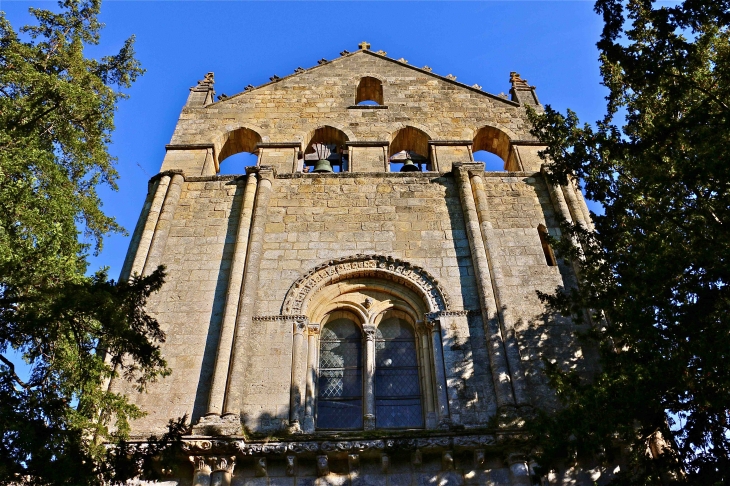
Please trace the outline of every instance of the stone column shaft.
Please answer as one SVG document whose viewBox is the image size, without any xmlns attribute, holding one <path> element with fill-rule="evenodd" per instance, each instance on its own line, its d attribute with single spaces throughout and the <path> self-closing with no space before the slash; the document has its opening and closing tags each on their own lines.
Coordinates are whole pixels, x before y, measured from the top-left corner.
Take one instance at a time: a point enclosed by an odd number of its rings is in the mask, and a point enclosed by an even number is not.
<svg viewBox="0 0 730 486">
<path fill-rule="evenodd" d="M 577 190 L 574 183 L 569 178 L 568 185 L 560 187 L 568 204 L 569 209 L 573 219 L 581 228 L 588 230 L 589 226 L 585 219 L 583 208 L 584 205 L 579 202 L 575 192 Z"/>
<path fill-rule="evenodd" d="M 132 266 L 139 248 L 140 240 L 148 219 L 153 200 L 160 182 L 160 177 L 150 184 L 140 215 L 131 239 L 130 243 L 120 275 L 119 282 L 127 281 L 131 273 Z M 145 254 L 148 249 L 145 249 Z"/>
<path fill-rule="evenodd" d="M 442 344 L 440 323 L 437 321 L 428 322 L 429 330 L 434 357 L 435 387 L 435 391 L 437 407 L 438 423 L 439 427 L 449 426 L 450 420 L 448 400 L 446 386 L 446 378 Z"/>
<path fill-rule="evenodd" d="M 224 406 L 224 413 L 239 413 L 245 379 L 245 348 L 248 337 L 247 328 L 252 319 L 258 287 L 260 264 L 263 253 L 263 243 L 268 205 L 271 196 L 273 172 L 270 168 L 260 167 L 258 171 L 259 181 L 256 193 L 255 207 L 252 221 L 242 289 L 231 357 L 230 372 Z"/>
<path fill-rule="evenodd" d="M 375 428 L 375 337 L 376 331 L 375 326 L 369 325 L 363 326 L 365 338 L 365 348 L 363 368 L 364 374 L 364 430 L 371 430 Z"/>
<path fill-rule="evenodd" d="M 303 399 L 306 392 L 306 374 L 303 366 L 302 359 L 307 351 L 304 336 L 307 327 L 305 321 L 296 321 L 293 325 L 292 362 L 291 385 L 290 410 L 290 425 L 298 425 L 303 407 Z"/>
<path fill-rule="evenodd" d="M 509 366 L 505 354 L 505 349 L 496 302 L 491 283 L 491 277 L 485 249 L 481 234 L 478 217 L 467 168 L 457 167 L 456 173 L 460 196 L 475 274 L 481 305 L 482 315 L 490 361 L 490 365 L 498 407 L 515 406 L 515 401 L 511 383 Z"/>
<path fill-rule="evenodd" d="M 189 459 L 192 463 L 194 468 L 193 482 L 193 486 L 210 486 L 211 482 L 211 468 L 204 456 L 190 456 Z"/>
<path fill-rule="evenodd" d="M 314 416 L 316 393 L 317 363 L 318 357 L 317 335 L 321 327 L 317 324 L 311 324 L 308 326 L 307 349 L 306 393 L 305 400 L 305 416 L 302 425 L 302 429 L 306 432 L 314 432 Z"/>
<path fill-rule="evenodd" d="M 529 405 L 529 396 L 515 332 L 515 320 L 510 309 L 504 304 L 507 294 L 502 271 L 494 256 L 499 253 L 492 237 L 487 201 L 483 178 L 479 175 L 470 176 L 473 192 L 476 198 L 476 205 L 482 238 L 484 242 L 488 265 L 490 270 L 491 280 L 498 316 L 502 326 L 502 333 L 505 344 L 505 354 L 509 366 L 515 401 L 518 406 Z"/>
<path fill-rule="evenodd" d="M 234 335 L 241 294 L 241 288 L 246 261 L 253 206 L 257 184 L 256 174 L 248 174 L 239 216 L 238 226 L 231 266 L 224 310 L 221 325 L 217 352 L 208 405 L 208 414 L 220 414 L 223 409 Z"/>
<path fill-rule="evenodd" d="M 142 273 L 144 275 L 148 275 L 154 271 L 161 263 L 175 211 L 177 207 L 181 193 L 184 180 L 183 174 L 174 174 L 171 179 L 169 187 L 167 191 L 151 242 L 149 252 Z"/>
<path fill-rule="evenodd" d="M 435 398 L 433 391 L 433 367 L 434 359 L 432 354 L 430 351 L 430 333 L 427 331 L 421 330 L 418 338 L 421 349 L 421 359 L 422 363 L 424 390 L 426 410 L 427 413 L 435 412 L 434 405 Z"/>
<path fill-rule="evenodd" d="M 137 274 L 141 275 L 144 269 L 144 266 L 147 259 L 150 247 L 169 186 L 171 178 L 169 175 L 162 175 L 157 183 L 146 220 L 145 219 L 144 225 L 128 275 Z"/>
</svg>

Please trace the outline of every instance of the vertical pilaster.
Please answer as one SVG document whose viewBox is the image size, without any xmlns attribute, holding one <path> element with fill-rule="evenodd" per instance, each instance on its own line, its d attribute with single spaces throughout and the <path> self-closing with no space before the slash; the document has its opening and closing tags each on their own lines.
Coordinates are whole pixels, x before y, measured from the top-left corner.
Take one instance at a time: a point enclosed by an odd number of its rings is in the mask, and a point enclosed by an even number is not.
<svg viewBox="0 0 730 486">
<path fill-rule="evenodd" d="M 300 420 L 302 418 L 304 396 L 306 392 L 306 374 L 303 363 L 303 358 L 307 352 L 307 344 L 304 338 L 307 327 L 305 320 L 298 320 L 293 323 L 292 361 L 291 384 L 290 409 L 290 425 L 295 429 L 300 430 Z"/>
<path fill-rule="evenodd" d="M 483 178 L 476 174 L 470 174 L 471 185 L 475 196 L 477 213 L 482 237 L 484 242 L 494 296 L 499 319 L 502 324 L 502 332 L 505 345 L 505 353 L 509 367 L 516 406 L 524 406 L 529 404 L 526 380 L 522 366 L 515 330 L 515 319 L 510 308 L 505 305 L 508 291 L 505 284 L 503 272 L 495 257 L 498 253 L 498 249 L 494 242 Z"/>
<path fill-rule="evenodd" d="M 263 252 L 263 243 L 268 206 L 272 189 L 273 169 L 266 167 L 259 167 L 257 174 L 259 179 L 249 240 L 244 277 L 232 351 L 229 377 L 224 406 L 224 413 L 239 413 L 245 377 L 245 360 L 244 351 L 246 344 L 247 334 L 246 330 L 252 319 L 258 287 L 260 264 Z"/>
<path fill-rule="evenodd" d="M 451 424 L 446 386 L 446 376 L 445 372 L 443 350 L 441 336 L 441 328 L 439 320 L 427 320 L 426 325 L 430 334 L 431 346 L 433 350 L 434 360 L 435 388 L 438 422 L 438 428 L 446 428 Z"/>
<path fill-rule="evenodd" d="M 148 185 L 148 192 L 135 228 L 130 243 L 120 275 L 119 282 L 127 281 L 131 273 L 132 265 L 139 248 L 139 243 L 147 221 L 155 194 L 161 178 L 157 178 Z"/>
<path fill-rule="evenodd" d="M 590 230 L 589 223 L 585 220 L 584 205 L 578 199 L 576 195 L 576 189 L 575 184 L 570 178 L 567 185 L 561 187 L 562 192 L 564 195 L 568 205 L 568 207 L 575 223 L 579 225 L 583 230 Z M 585 208 L 585 209 L 587 213 L 587 208 Z"/>
<path fill-rule="evenodd" d="M 162 258 L 170 230 L 175 211 L 178 204 L 182 189 L 184 178 L 182 174 L 174 174 L 171 179 L 170 183 L 154 232 L 147 257 L 142 274 L 147 276 L 154 271 L 161 264 Z"/>
<path fill-rule="evenodd" d="M 226 388 L 237 315 L 241 296 L 241 289 L 246 259 L 253 207 L 257 183 L 257 178 L 255 174 L 249 174 L 247 178 L 239 216 L 238 227 L 232 260 L 225 305 L 221 326 L 218 346 L 208 405 L 208 414 L 220 414 L 223 409 Z"/>
<path fill-rule="evenodd" d="M 434 383 L 434 360 L 430 345 L 431 339 L 430 332 L 423 322 L 419 322 L 417 329 L 417 338 L 419 345 L 419 352 L 421 381 L 424 385 L 424 398 L 426 416 L 425 419 L 426 429 L 436 428 L 438 424 L 435 407 Z"/>
<path fill-rule="evenodd" d="M 376 328 L 372 325 L 364 325 L 363 329 L 365 341 L 365 348 L 363 368 L 364 374 L 364 419 L 363 421 L 365 430 L 371 430 L 375 428 L 375 344 Z"/>
<path fill-rule="evenodd" d="M 481 305 L 482 315 L 487 340 L 490 363 L 498 407 L 514 407 L 515 403 L 511 382 L 509 365 L 505 353 L 505 349 L 494 292 L 492 288 L 490 272 L 480 228 L 467 166 L 463 164 L 455 164 L 455 170 L 465 222 Z M 480 163 L 477 167 L 483 167 Z"/>
<path fill-rule="evenodd" d="M 160 177 L 156 185 L 153 198 L 150 207 L 140 238 L 139 242 L 136 247 L 136 251 L 128 275 L 137 274 L 142 274 L 152 241 L 166 195 L 170 184 L 171 176 L 166 174 Z M 130 251 L 132 247 L 130 244 Z"/>
<path fill-rule="evenodd" d="M 307 327 L 307 360 L 306 383 L 305 410 L 305 416 L 302 425 L 303 431 L 309 433 L 314 431 L 315 427 L 314 413 L 315 413 L 316 388 L 317 368 L 318 354 L 317 337 L 320 331 L 320 324 L 309 324 Z"/>
</svg>

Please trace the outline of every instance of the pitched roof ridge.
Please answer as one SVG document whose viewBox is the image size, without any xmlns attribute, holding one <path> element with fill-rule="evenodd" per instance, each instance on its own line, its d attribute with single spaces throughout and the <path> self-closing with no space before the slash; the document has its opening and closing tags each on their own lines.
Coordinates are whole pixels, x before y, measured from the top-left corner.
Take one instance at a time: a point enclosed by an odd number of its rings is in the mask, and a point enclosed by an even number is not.
<svg viewBox="0 0 730 486">
<path fill-rule="evenodd" d="M 221 102 L 225 102 L 254 91 L 314 70 L 356 55 L 363 53 L 377 57 L 435 78 L 455 85 L 483 95 L 501 102 L 520 107 L 520 103 L 507 99 L 501 97 L 485 91 L 479 87 L 471 86 L 461 82 L 456 81 L 456 77 L 450 77 L 434 73 L 429 69 L 421 68 L 410 64 L 406 61 L 397 60 L 390 57 L 383 51 L 373 51 L 368 48 L 366 49 L 361 48 L 353 52 L 350 52 L 345 50 L 340 53 L 340 57 L 331 60 L 321 59 L 318 64 L 309 68 L 296 68 L 294 72 L 288 75 L 281 77 L 275 75 L 271 77 L 269 82 L 256 86 L 249 85 L 242 91 L 214 102 L 206 106 L 211 106 Z"/>
</svg>

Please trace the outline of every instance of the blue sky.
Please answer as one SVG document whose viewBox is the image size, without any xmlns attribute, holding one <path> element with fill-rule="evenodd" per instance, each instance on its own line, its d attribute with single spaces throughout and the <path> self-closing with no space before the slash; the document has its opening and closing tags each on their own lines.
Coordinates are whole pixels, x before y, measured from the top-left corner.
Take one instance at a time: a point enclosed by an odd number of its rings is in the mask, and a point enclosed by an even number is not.
<svg viewBox="0 0 730 486">
<path fill-rule="evenodd" d="M 97 57 L 116 52 L 129 35 L 136 35 L 137 56 L 147 72 L 128 92 L 131 98 L 119 104 L 111 153 L 119 158 L 119 192 L 101 189 L 105 212 L 114 216 L 131 234 L 145 197 L 148 179 L 157 173 L 188 91 L 207 71 L 215 71 L 216 93 L 236 94 L 246 86 L 266 83 L 271 75 L 288 76 L 297 67 L 312 67 L 320 58 L 333 59 L 344 49 L 354 51 L 363 39 L 395 59 L 403 57 L 416 66 L 430 65 L 437 74 L 452 74 L 467 84 L 477 83 L 490 93 L 509 92 L 509 71 L 516 71 L 536 87 L 540 101 L 560 110 L 574 109 L 583 121 L 592 122 L 602 117 L 606 90 L 600 83 L 597 43 L 603 22 L 593 11 L 593 2 L 546 1 L 478 2 L 284 2 L 106 1 L 102 6 L 101 20 L 106 24 L 100 45 L 88 49 L 88 56 Z M 107 265 L 113 278 L 118 277 L 130 238 L 116 235 L 105 238 L 103 253 L 91 260 L 90 272 Z M 56 2 L 0 1 L 0 6 L 15 29 L 30 21 L 28 6 L 56 9 Z"/>
</svg>

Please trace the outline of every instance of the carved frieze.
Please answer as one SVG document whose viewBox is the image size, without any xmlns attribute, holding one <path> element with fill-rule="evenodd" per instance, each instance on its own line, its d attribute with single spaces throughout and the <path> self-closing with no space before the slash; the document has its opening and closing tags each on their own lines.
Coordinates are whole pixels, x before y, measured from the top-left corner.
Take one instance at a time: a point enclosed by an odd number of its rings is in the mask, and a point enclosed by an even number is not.
<svg viewBox="0 0 730 486">
<path fill-rule="evenodd" d="M 359 254 L 352 256 L 330 261 L 313 269 L 295 282 L 287 293 L 282 310 L 283 316 L 300 315 L 306 311 L 306 303 L 311 296 L 321 289 L 326 286 L 348 278 L 371 277 L 380 278 L 397 282 L 424 295 L 432 312 L 446 311 L 449 306 L 449 300 L 446 293 L 437 280 L 422 268 L 400 260 L 384 256 Z"/>
</svg>

